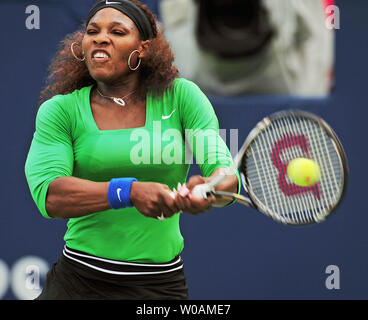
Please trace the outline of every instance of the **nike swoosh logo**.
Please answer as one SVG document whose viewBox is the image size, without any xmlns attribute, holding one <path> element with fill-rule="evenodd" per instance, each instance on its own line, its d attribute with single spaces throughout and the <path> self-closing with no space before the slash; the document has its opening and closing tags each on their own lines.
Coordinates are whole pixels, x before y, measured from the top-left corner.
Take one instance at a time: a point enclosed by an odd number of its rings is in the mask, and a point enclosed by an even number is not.
<svg viewBox="0 0 368 320">
<path fill-rule="evenodd" d="M 175 108 L 168 116 L 162 116 L 163 121 L 164 120 L 169 119 L 176 110 Z"/>
<path fill-rule="evenodd" d="M 109 4 L 121 4 L 121 2 L 112 2 L 106 1 L 107 6 Z"/>
<path fill-rule="evenodd" d="M 121 202 L 120 193 L 122 189 L 120 188 L 118 188 L 117 191 L 117 195 L 120 202 Z"/>
</svg>

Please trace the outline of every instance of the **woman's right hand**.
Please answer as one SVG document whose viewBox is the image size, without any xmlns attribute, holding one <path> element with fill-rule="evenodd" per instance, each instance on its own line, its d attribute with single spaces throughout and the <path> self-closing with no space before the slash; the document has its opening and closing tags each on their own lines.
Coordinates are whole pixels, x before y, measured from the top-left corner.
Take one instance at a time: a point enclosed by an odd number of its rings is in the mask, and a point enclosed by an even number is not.
<svg viewBox="0 0 368 320">
<path fill-rule="evenodd" d="M 136 181 L 131 184 L 130 198 L 131 202 L 144 216 L 157 219 L 159 217 L 163 214 L 165 218 L 171 217 L 171 216 L 180 211 L 180 210 L 177 206 L 173 197 L 173 193 L 168 186 L 163 184 L 151 182 L 142 182 Z"/>
</svg>

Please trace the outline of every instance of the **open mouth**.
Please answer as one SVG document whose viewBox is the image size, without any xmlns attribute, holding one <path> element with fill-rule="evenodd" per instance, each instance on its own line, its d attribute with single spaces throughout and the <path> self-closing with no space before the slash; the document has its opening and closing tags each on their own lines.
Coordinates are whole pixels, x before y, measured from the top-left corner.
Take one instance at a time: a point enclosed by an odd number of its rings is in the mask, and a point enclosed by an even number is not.
<svg viewBox="0 0 368 320">
<path fill-rule="evenodd" d="M 97 62 L 105 62 L 109 60 L 110 58 L 109 54 L 105 51 L 101 50 L 96 50 L 92 52 L 92 60 L 96 61 Z"/>
</svg>

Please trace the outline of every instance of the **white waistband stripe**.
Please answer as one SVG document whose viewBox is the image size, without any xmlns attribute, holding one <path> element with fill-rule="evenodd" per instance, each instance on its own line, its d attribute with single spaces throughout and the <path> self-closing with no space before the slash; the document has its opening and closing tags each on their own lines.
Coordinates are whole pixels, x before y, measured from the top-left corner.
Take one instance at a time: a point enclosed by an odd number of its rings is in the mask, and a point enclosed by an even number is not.
<svg viewBox="0 0 368 320">
<path fill-rule="evenodd" d="M 183 264 L 177 267 L 167 270 L 153 271 L 131 272 L 126 272 L 110 270 L 93 265 L 84 261 L 78 259 L 70 255 L 71 254 L 75 255 L 79 255 L 83 257 L 91 258 L 91 256 L 81 254 L 69 251 L 66 247 L 63 251 L 63 255 L 67 258 L 84 265 L 95 270 L 106 273 L 110 274 L 119 275 L 147 275 L 162 274 L 171 272 L 179 270 L 183 268 Z M 165 267 L 175 264 L 173 263 L 169 263 L 171 264 L 160 265 Z M 105 261 L 105 259 L 94 257 L 97 260 Z M 123 264 L 127 265 L 127 264 L 127 263 L 123 262 L 115 261 L 113 262 L 119 262 L 119 264 Z M 181 262 L 181 258 L 179 256 L 179 258 L 176 262 L 176 263 Z M 134 265 L 137 266 L 141 266 L 140 264 L 132 264 Z M 160 266 L 158 265 L 149 265 L 152 266 Z M 111 260 L 107 260 L 108 263 Z M 128 265 L 131 265 L 132 265 L 129 262 Z M 150 266 L 148 265 L 144 264 L 146 265 L 144 266 Z"/>
<path fill-rule="evenodd" d="M 177 264 L 182 261 L 180 255 L 177 259 L 170 263 L 162 264 L 155 264 L 137 263 L 120 261 L 112 260 L 98 257 L 85 254 L 78 253 L 73 251 L 70 251 L 65 245 L 64 247 L 64 251 L 70 254 L 90 259 L 94 259 L 100 261 L 108 263 L 120 265 L 132 266 L 157 267 L 167 267 Z"/>
</svg>

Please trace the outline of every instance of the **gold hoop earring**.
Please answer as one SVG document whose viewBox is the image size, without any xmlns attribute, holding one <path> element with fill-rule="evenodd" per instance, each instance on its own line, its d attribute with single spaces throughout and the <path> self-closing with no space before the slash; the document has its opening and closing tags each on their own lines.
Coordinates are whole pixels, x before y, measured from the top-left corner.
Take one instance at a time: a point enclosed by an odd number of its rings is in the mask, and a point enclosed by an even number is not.
<svg viewBox="0 0 368 320">
<path fill-rule="evenodd" d="M 77 42 L 73 42 L 71 45 L 71 51 L 73 56 L 78 60 L 82 62 L 85 60 L 85 55 L 83 59 L 79 58 L 74 52 L 74 48 L 73 50 L 75 44 L 77 44 Z"/>
<path fill-rule="evenodd" d="M 139 58 L 139 60 L 138 65 L 134 68 L 131 67 L 131 61 L 132 55 L 136 52 L 138 52 L 138 54 L 140 53 L 139 50 L 133 50 L 128 59 L 128 65 L 130 70 L 133 71 L 137 70 L 139 67 L 141 63 L 141 58 Z"/>
</svg>

